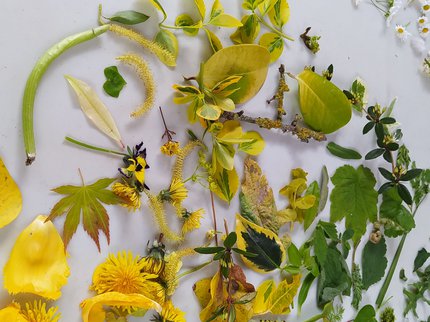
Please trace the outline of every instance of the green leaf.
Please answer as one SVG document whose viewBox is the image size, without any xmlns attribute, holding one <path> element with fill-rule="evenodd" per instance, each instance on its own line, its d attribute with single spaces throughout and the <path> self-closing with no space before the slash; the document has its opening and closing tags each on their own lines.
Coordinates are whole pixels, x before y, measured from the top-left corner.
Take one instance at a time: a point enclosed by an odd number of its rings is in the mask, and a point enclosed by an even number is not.
<svg viewBox="0 0 430 322">
<path fill-rule="evenodd" d="M 278 269 L 285 260 L 286 255 L 284 247 L 278 236 L 270 230 L 261 227 L 247 220 L 240 215 L 236 215 L 236 232 L 238 237 L 237 244 L 238 248 L 242 249 L 248 252 L 259 255 L 256 257 L 241 256 L 246 265 L 253 270 L 257 272 L 264 273 Z"/>
<path fill-rule="evenodd" d="M 238 145 L 238 150 L 246 153 L 250 155 L 258 155 L 263 151 L 265 146 L 265 142 L 264 140 L 258 132 L 252 131 L 250 131 L 245 133 L 242 137 L 242 139 L 247 139 L 251 140 L 247 142 L 243 142 Z"/>
<path fill-rule="evenodd" d="M 203 75 L 203 83 L 205 87 L 212 88 L 221 81 L 231 76 L 238 75 L 243 76 L 237 84 L 238 90 L 228 97 L 233 100 L 235 104 L 243 103 L 255 96 L 262 86 L 266 78 L 270 59 L 269 52 L 265 48 L 258 45 L 250 45 L 237 45 L 224 48 L 220 50 L 210 57 L 207 62 L 203 64 L 201 75 Z"/>
<path fill-rule="evenodd" d="M 194 251 L 201 254 L 215 254 L 220 252 L 224 250 L 224 248 L 222 247 L 196 247 L 198 248 L 194 248 Z"/>
<path fill-rule="evenodd" d="M 315 255 L 318 261 L 318 262 L 321 266 L 324 265 L 327 255 L 328 250 L 328 246 L 324 234 L 323 230 L 319 227 L 318 226 L 315 230 L 314 235 L 314 243 L 313 241 Z"/>
<path fill-rule="evenodd" d="M 277 234 L 280 227 L 277 217 L 277 209 L 272 189 L 269 185 L 267 179 L 256 161 L 250 158 L 246 158 L 244 164 L 244 170 L 243 181 L 241 187 L 242 191 L 239 197 L 240 201 L 240 214 L 246 219 L 258 225 L 271 230 L 272 231 Z"/>
<path fill-rule="evenodd" d="M 394 179 L 394 177 L 392 173 L 384 168 L 380 167 L 378 169 L 382 176 L 386 179 L 390 181 L 393 181 Z"/>
<path fill-rule="evenodd" d="M 317 302 L 319 307 L 323 307 L 327 303 L 332 301 L 337 295 L 350 295 L 351 281 L 349 270 L 347 265 L 340 252 L 333 246 L 329 246 L 327 250 L 327 254 L 325 262 L 321 267 L 321 272 L 318 279 L 317 292 Z"/>
<path fill-rule="evenodd" d="M 348 256 L 349 252 L 351 248 L 349 241 L 353 237 L 354 233 L 352 229 L 346 229 L 344 233 L 342 235 L 342 240 L 341 238 L 342 244 L 342 249 L 343 257 L 346 259 Z"/>
<path fill-rule="evenodd" d="M 357 78 L 353 83 L 351 87 L 351 91 L 350 91 L 353 97 L 353 102 L 352 102 L 354 110 L 355 109 L 361 113 L 366 103 L 366 88 L 363 81 L 361 79 Z"/>
<path fill-rule="evenodd" d="M 53 207 L 47 220 L 52 220 L 66 213 L 66 219 L 64 224 L 63 235 L 64 242 L 66 249 L 68 244 L 75 232 L 80 222 L 81 214 L 82 213 L 83 228 L 94 241 L 100 252 L 99 233 L 100 229 L 105 234 L 108 244 L 110 240 L 109 223 L 109 217 L 106 210 L 102 204 L 116 204 L 121 201 L 112 191 L 107 189 L 116 179 L 105 178 L 99 180 L 91 185 L 75 186 L 70 185 L 58 187 L 52 190 L 58 194 L 67 195 L 58 202 Z"/>
<path fill-rule="evenodd" d="M 234 159 L 235 151 L 232 145 L 227 144 L 219 142 L 216 140 L 214 140 L 213 148 L 213 152 L 212 152 L 220 166 L 227 170 L 232 170 L 234 167 Z"/>
<path fill-rule="evenodd" d="M 423 248 L 419 250 L 416 257 L 414 261 L 414 272 L 421 268 L 430 256 L 430 253 L 425 250 L 427 249 Z"/>
<path fill-rule="evenodd" d="M 322 168 L 321 177 L 320 188 L 321 186 L 320 195 L 320 199 L 318 209 L 318 213 L 321 213 L 324 209 L 327 203 L 329 190 L 328 189 L 329 177 L 327 169 L 328 168 L 324 165 Z"/>
<path fill-rule="evenodd" d="M 383 200 L 380 207 L 380 219 L 384 224 L 384 232 L 387 237 L 396 237 L 410 232 L 415 226 L 414 218 L 408 209 L 402 205 L 402 200 L 398 194 L 396 188 L 390 188 L 383 193 Z"/>
<path fill-rule="evenodd" d="M 397 191 L 399 195 L 406 204 L 411 205 L 412 205 L 412 197 L 407 187 L 402 184 L 398 184 L 397 187 Z"/>
<path fill-rule="evenodd" d="M 385 149 L 381 148 L 377 148 L 367 153 L 365 157 L 365 160 L 371 160 L 377 158 L 382 155 L 385 151 Z"/>
<path fill-rule="evenodd" d="M 278 60 L 278 59 L 281 55 L 283 51 L 284 46 L 284 42 L 282 38 L 278 35 L 274 33 L 266 33 L 264 34 L 263 34 L 259 41 L 259 45 L 260 45 L 264 47 L 269 51 L 270 55 L 270 62 L 272 63 Z"/>
<path fill-rule="evenodd" d="M 298 299 L 298 311 L 300 315 L 302 305 L 303 305 L 308 295 L 310 288 L 312 285 L 316 277 L 310 272 L 310 274 L 309 272 L 303 281 L 299 292 Z"/>
<path fill-rule="evenodd" d="M 277 2 L 277 0 L 264 0 L 258 7 L 259 11 L 260 11 L 262 16 L 264 16 L 274 7 Z"/>
<path fill-rule="evenodd" d="M 117 22 L 127 25 L 133 25 L 141 23 L 146 21 L 149 17 L 149 16 L 139 12 L 131 10 L 127 10 L 129 11 L 122 11 L 118 12 L 111 17 L 106 19 Z"/>
<path fill-rule="evenodd" d="M 423 170 L 421 169 L 412 169 L 408 171 L 405 174 L 400 177 L 400 181 L 409 181 L 417 177 L 421 174 Z"/>
<path fill-rule="evenodd" d="M 247 252 L 238 248 L 232 248 L 233 251 L 241 255 L 243 255 L 247 257 L 256 257 L 259 255 L 257 254 L 252 253 L 248 252 Z"/>
<path fill-rule="evenodd" d="M 337 242 L 339 241 L 338 237 L 338 233 L 336 227 L 337 226 L 333 223 L 321 221 L 319 221 L 318 226 L 322 228 L 326 236 L 332 240 L 333 241 Z"/>
<path fill-rule="evenodd" d="M 164 29 L 160 29 L 156 35 L 154 39 L 155 42 L 172 54 L 172 56 L 176 59 L 177 58 L 179 49 L 178 48 L 178 41 L 176 37 L 171 31 Z"/>
<path fill-rule="evenodd" d="M 242 8 L 246 10 L 254 11 L 264 0 L 244 0 L 243 5 L 242 3 Z"/>
<path fill-rule="evenodd" d="M 273 25 L 279 28 L 280 28 L 284 27 L 282 26 L 287 23 L 290 17 L 290 9 L 287 0 L 278 0 L 273 7 L 268 13 L 269 18 Z"/>
<path fill-rule="evenodd" d="M 217 164 L 217 169 L 213 178 L 215 182 L 215 185 L 211 185 L 211 190 L 221 199 L 228 202 L 228 203 L 232 200 L 236 193 L 238 189 L 239 185 L 239 178 L 235 169 L 227 170 L 218 165 Z"/>
<path fill-rule="evenodd" d="M 175 26 L 180 27 L 184 27 L 182 29 L 185 34 L 189 36 L 196 36 L 198 33 L 200 28 L 203 26 L 201 21 L 199 21 L 195 22 L 192 18 L 192 17 L 186 14 L 180 14 L 182 15 L 178 15 L 175 21 Z M 186 27 L 191 27 L 189 28 L 184 28 Z"/>
<path fill-rule="evenodd" d="M 220 108 L 216 105 L 208 103 L 203 103 L 203 105 L 198 108 L 196 112 L 198 116 L 199 116 L 204 119 L 214 121 L 218 120 L 222 112 Z"/>
<path fill-rule="evenodd" d="M 305 193 L 305 195 L 312 195 L 316 197 L 316 199 L 314 205 L 310 208 L 305 210 L 304 213 L 304 230 L 306 231 L 313 222 L 318 214 L 320 198 L 320 190 L 317 182 L 315 181 L 310 184 Z"/>
<path fill-rule="evenodd" d="M 240 21 L 236 18 L 228 14 L 222 13 L 221 13 L 210 20 L 208 23 L 215 26 L 231 28 L 238 27 L 242 26 L 242 22 Z"/>
<path fill-rule="evenodd" d="M 363 130 L 363 134 L 367 134 L 370 130 L 372 130 L 375 125 L 375 123 L 371 121 L 369 122 L 364 126 Z"/>
<path fill-rule="evenodd" d="M 353 159 L 357 160 L 362 158 L 361 154 L 353 149 L 345 148 L 333 142 L 329 142 L 327 145 L 327 150 L 328 148 L 329 152 L 338 157 L 344 159 Z"/>
<path fill-rule="evenodd" d="M 224 243 L 223 243 L 226 248 L 232 248 L 236 242 L 237 240 L 237 234 L 234 232 L 230 232 L 224 241 Z"/>
<path fill-rule="evenodd" d="M 370 169 L 360 166 L 356 169 L 349 165 L 346 165 L 337 169 L 331 180 L 335 186 L 330 197 L 331 202 L 330 219 L 333 222 L 339 221 L 346 218 L 345 226 L 354 230 L 353 242 L 357 243 L 366 230 L 367 221 L 375 222 L 377 218 L 377 211 L 378 193 L 374 188 L 376 181 Z"/>
<path fill-rule="evenodd" d="M 298 267 L 300 267 L 302 263 L 302 257 L 299 251 L 295 245 L 293 244 L 295 243 L 291 243 L 288 248 L 287 251 L 288 256 L 289 264 Z"/>
<path fill-rule="evenodd" d="M 105 67 L 104 74 L 106 78 L 106 81 L 103 86 L 104 89 L 107 94 L 113 97 L 118 97 L 120 93 L 123 88 L 127 83 L 126 82 L 119 72 L 117 67 L 115 66 L 111 66 L 106 68 Z"/>
<path fill-rule="evenodd" d="M 354 322 L 377 322 L 376 318 L 376 313 L 374 308 L 370 305 L 365 305 L 367 306 L 362 307 L 358 313 L 354 320 Z"/>
<path fill-rule="evenodd" d="M 384 277 L 385 270 L 388 262 L 386 256 L 386 251 L 387 249 L 385 239 L 386 238 L 382 237 L 379 243 L 376 244 L 370 241 L 367 242 L 363 250 L 362 257 L 362 275 L 363 289 L 367 290 L 370 286 L 376 283 Z"/>
<path fill-rule="evenodd" d="M 206 32 L 209 42 L 214 53 L 222 49 L 223 47 L 223 46 L 220 40 L 213 32 L 206 28 L 204 28 L 205 33 Z"/>
<path fill-rule="evenodd" d="M 343 92 L 330 81 L 310 70 L 306 70 L 297 76 L 299 84 L 299 94 L 300 108 L 305 122 L 316 131 L 320 131 L 327 134 L 335 131 L 347 124 L 351 117 L 352 112 L 351 108 L 351 104 L 346 97 Z"/>
<path fill-rule="evenodd" d="M 237 29 L 230 37 L 234 44 L 252 44 L 255 40 L 260 32 L 260 24 L 256 14 L 247 15 L 243 16 L 241 20 L 242 26 L 238 27 Z"/>
</svg>

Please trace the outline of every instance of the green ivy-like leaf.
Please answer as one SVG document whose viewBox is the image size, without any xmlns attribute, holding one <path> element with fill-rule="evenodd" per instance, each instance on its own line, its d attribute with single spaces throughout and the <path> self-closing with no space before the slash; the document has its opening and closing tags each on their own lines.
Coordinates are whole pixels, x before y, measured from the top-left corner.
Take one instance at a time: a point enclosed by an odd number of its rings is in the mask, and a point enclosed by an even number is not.
<svg viewBox="0 0 430 322">
<path fill-rule="evenodd" d="M 363 250 L 362 257 L 362 275 L 363 289 L 368 289 L 372 285 L 381 280 L 384 275 L 386 267 L 388 262 L 386 256 L 386 251 L 387 249 L 385 239 L 386 238 L 382 237 L 379 243 L 376 244 L 370 241 L 367 242 Z"/>
<path fill-rule="evenodd" d="M 116 98 L 119 97 L 120 92 L 127 83 L 126 82 L 119 72 L 117 67 L 115 66 L 112 66 L 105 68 L 104 73 L 106 80 L 103 86 L 104 89 L 107 94 L 111 96 Z"/>
<path fill-rule="evenodd" d="M 356 243 L 366 231 L 367 220 L 374 222 L 377 217 L 377 211 L 378 193 L 374 188 L 376 181 L 370 169 L 360 166 L 356 169 L 349 165 L 345 165 L 337 169 L 331 180 L 335 186 L 330 197 L 331 202 L 330 217 L 332 222 L 340 221 L 344 218 L 346 219 L 345 226 L 354 230 L 353 242 Z"/>
</svg>

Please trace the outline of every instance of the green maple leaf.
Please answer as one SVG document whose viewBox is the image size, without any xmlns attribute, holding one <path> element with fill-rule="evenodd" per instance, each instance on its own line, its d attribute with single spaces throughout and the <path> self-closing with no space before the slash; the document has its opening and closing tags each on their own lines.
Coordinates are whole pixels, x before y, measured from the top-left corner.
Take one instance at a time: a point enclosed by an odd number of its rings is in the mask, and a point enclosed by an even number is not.
<svg viewBox="0 0 430 322">
<path fill-rule="evenodd" d="M 360 166 L 356 169 L 349 165 L 345 165 L 337 169 L 331 180 L 335 186 L 330 197 L 331 202 L 330 219 L 333 222 L 339 221 L 345 218 L 345 227 L 354 230 L 353 242 L 357 243 L 366 230 L 366 225 L 368 220 L 374 222 L 377 218 L 377 209 L 378 193 L 374 188 L 376 181 L 374 176 L 370 169 Z"/>
<path fill-rule="evenodd" d="M 110 242 L 109 223 L 109 218 L 106 210 L 102 204 L 117 204 L 120 200 L 111 190 L 105 189 L 116 179 L 104 178 L 90 185 L 75 186 L 69 185 L 61 186 L 51 190 L 59 194 L 65 195 L 53 208 L 47 220 L 51 220 L 66 213 L 67 215 L 64 225 L 63 236 L 64 243 L 66 248 L 69 242 L 76 231 L 79 224 L 82 212 L 84 229 L 94 241 L 100 252 L 99 233 L 100 229 L 106 236 L 108 243 Z"/>
</svg>

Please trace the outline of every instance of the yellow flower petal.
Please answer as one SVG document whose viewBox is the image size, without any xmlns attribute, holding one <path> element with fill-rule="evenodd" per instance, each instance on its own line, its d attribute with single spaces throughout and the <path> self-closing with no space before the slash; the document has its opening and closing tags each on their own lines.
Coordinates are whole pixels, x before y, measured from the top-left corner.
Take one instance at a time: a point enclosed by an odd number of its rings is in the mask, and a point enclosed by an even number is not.
<svg viewBox="0 0 430 322">
<path fill-rule="evenodd" d="M 17 185 L 9 173 L 1 158 L 0 159 L 0 228 L 4 227 L 10 223 L 18 216 L 21 211 L 22 207 L 22 197 L 19 189 Z"/>
<path fill-rule="evenodd" d="M 4 286 L 11 294 L 20 293 L 32 293 L 47 298 L 55 300 L 61 296 L 60 288 L 67 283 L 67 278 L 70 274 L 63 242 L 55 227 L 51 221 L 45 222 L 47 217 L 39 215 L 28 227 L 24 229 L 17 239 L 4 269 Z"/>
<path fill-rule="evenodd" d="M 153 309 L 160 313 L 162 309 L 160 305 L 156 302 L 140 294 L 124 294 L 117 292 L 109 292 L 84 300 L 81 304 L 82 310 L 82 314 L 83 322 L 105 322 L 105 313 L 102 306 L 122 306 L 138 308 L 148 310 Z"/>
<path fill-rule="evenodd" d="M 27 320 L 20 312 L 20 307 L 17 303 L 12 303 L 12 304 L 5 308 L 0 310 L 0 321 L 21 322 L 27 322 Z"/>
</svg>

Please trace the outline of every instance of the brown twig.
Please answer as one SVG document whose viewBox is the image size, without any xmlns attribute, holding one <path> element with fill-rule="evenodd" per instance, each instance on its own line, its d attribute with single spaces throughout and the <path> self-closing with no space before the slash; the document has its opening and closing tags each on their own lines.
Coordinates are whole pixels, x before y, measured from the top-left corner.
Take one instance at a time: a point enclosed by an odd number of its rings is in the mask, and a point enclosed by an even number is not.
<svg viewBox="0 0 430 322">
<path fill-rule="evenodd" d="M 279 70 L 280 78 L 278 88 L 276 93 L 271 99 L 267 100 L 267 104 L 269 104 L 273 101 L 276 100 L 277 102 L 276 106 L 277 110 L 277 120 L 282 121 L 282 117 L 287 114 L 286 113 L 285 109 L 283 108 L 284 98 L 284 93 L 289 91 L 289 87 L 286 83 L 285 76 L 285 68 L 283 64 L 280 65 Z"/>
<path fill-rule="evenodd" d="M 162 136 L 162 139 L 167 136 L 168 141 L 172 141 L 172 136 L 177 134 L 175 132 L 168 129 L 164 116 L 161 106 L 159 106 L 159 108 L 162 119 L 164 125 L 165 131 Z"/>
</svg>

